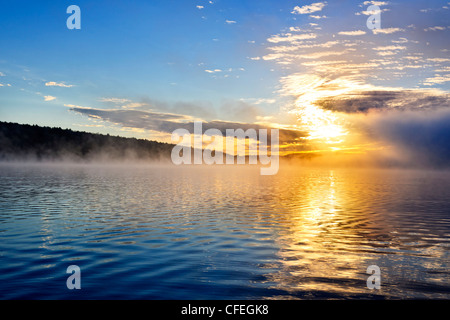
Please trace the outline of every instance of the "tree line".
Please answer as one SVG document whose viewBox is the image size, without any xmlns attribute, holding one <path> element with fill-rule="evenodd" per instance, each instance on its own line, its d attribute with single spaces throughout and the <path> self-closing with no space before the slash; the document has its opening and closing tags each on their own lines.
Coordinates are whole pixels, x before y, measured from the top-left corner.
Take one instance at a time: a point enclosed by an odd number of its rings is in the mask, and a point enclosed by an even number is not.
<svg viewBox="0 0 450 320">
<path fill-rule="evenodd" d="M 55 128 L 5 122 L 0 122 L 0 161 L 14 161 L 19 160 L 42 161 L 57 161 L 61 160 L 78 161 L 96 161 L 151 160 L 170 160 L 170 156 L 173 145 L 159 142 L 133 138 L 127 138 L 116 136 L 89 133 L 59 128 Z"/>
</svg>

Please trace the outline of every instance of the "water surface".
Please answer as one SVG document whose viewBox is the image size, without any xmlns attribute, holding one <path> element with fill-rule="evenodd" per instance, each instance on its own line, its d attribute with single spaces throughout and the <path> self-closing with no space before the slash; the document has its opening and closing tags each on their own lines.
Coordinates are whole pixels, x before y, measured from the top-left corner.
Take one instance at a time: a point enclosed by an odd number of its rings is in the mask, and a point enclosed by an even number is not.
<svg viewBox="0 0 450 320">
<path fill-rule="evenodd" d="M 127 166 L 35 165 L 4 165 L 0 165 L 0 298 L 5 299 L 345 299 L 372 299 L 450 298 L 449 250 L 450 242 L 450 173 L 443 171 L 413 171 L 403 170 L 282 168 L 276 176 L 261 176 L 258 168 L 224 167 Z M 67 267 L 74 264 L 81 268 L 81 290 L 70 290 L 66 288 Z M 381 290 L 369 290 L 366 285 L 368 265 L 378 265 L 381 270 Z"/>
</svg>

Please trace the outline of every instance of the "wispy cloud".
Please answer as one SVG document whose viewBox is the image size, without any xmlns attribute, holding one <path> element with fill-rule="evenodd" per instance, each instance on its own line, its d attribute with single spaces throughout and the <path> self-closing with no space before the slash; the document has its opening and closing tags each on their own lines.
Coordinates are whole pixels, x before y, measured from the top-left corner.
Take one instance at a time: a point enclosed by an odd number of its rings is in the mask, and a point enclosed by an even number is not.
<svg viewBox="0 0 450 320">
<path fill-rule="evenodd" d="M 111 97 L 113 98 L 103 98 L 99 99 L 99 101 L 104 102 L 118 104 L 123 103 L 130 102 L 130 100 L 121 98 L 117 98 Z"/>
<path fill-rule="evenodd" d="M 383 56 L 392 56 L 397 54 L 399 52 L 395 51 L 381 51 L 376 53 L 378 54 L 376 55 Z"/>
<path fill-rule="evenodd" d="M 305 140 L 309 145 L 334 146 L 351 149 L 364 139 L 368 146 L 372 146 L 377 139 L 367 133 L 372 114 L 382 114 L 388 118 L 394 112 L 398 114 L 409 112 L 437 112 L 443 108 L 450 110 L 450 96 L 446 91 L 431 88 L 444 87 L 450 80 L 447 52 L 440 46 L 438 51 L 421 38 L 420 28 L 412 26 L 410 20 L 403 24 L 400 18 L 397 25 L 369 31 L 362 28 L 333 30 L 331 26 L 322 23 L 323 31 L 314 31 L 309 23 L 289 28 L 289 32 L 271 36 L 267 40 L 267 54 L 262 56 L 263 60 L 280 64 L 287 75 L 280 79 L 280 94 L 290 97 L 294 102 L 283 107 L 287 113 L 297 118 L 297 127 L 309 133 Z M 389 2 L 381 1 L 366 1 L 359 6 L 370 5 L 386 6 Z M 449 31 L 446 29 L 431 27 L 440 32 L 433 35 L 437 37 Z M 330 19 L 337 19 L 336 25 L 346 25 L 330 13 Z M 362 129 L 355 123 L 355 119 L 365 119 L 361 124 Z M 383 11 L 397 11 L 401 9 L 393 6 Z M 300 6 L 298 11 L 307 12 L 308 8 Z M 388 145 L 389 141 L 383 137 L 382 144 Z M 315 34 L 309 40 L 304 37 L 309 34 Z M 400 86 L 406 83 L 411 86 L 406 88 Z M 357 135 L 365 136 L 358 141 Z M 433 39 L 426 39 L 431 43 Z"/>
<path fill-rule="evenodd" d="M 69 85 L 62 82 L 58 83 L 59 82 L 47 82 L 46 81 L 45 86 L 50 86 L 63 87 L 70 88 L 68 87 L 73 87 L 73 85 Z"/>
<path fill-rule="evenodd" d="M 319 19 L 323 19 L 328 17 L 324 15 L 321 15 L 323 16 L 318 15 L 309 15 L 310 18 L 317 19 L 317 20 Z"/>
<path fill-rule="evenodd" d="M 375 34 L 390 34 L 398 32 L 405 31 L 404 29 L 399 28 L 395 28 L 391 27 L 393 28 L 388 28 L 372 29 L 372 32 Z"/>
<path fill-rule="evenodd" d="M 290 13 L 295 14 L 308 14 L 320 11 L 327 5 L 327 2 L 316 2 L 318 3 L 313 3 L 309 5 L 305 5 L 301 7 L 298 6 L 294 7 L 293 11 Z"/>
<path fill-rule="evenodd" d="M 305 54 L 301 54 L 297 56 L 304 59 L 317 59 L 325 57 L 341 55 L 343 55 L 347 53 L 347 51 L 343 50 L 341 51 L 319 51 Z"/>
<path fill-rule="evenodd" d="M 424 82 L 424 85 L 430 86 L 436 84 L 440 84 L 448 82 L 450 82 L 450 74 L 446 74 L 448 75 L 437 75 L 433 77 L 426 78 Z"/>
<path fill-rule="evenodd" d="M 373 48 L 373 50 L 378 51 L 377 54 L 381 56 L 392 56 L 398 53 L 398 51 L 403 50 L 407 49 L 406 48 L 405 46 L 401 46 L 395 45 L 397 46 L 384 46 Z"/>
<path fill-rule="evenodd" d="M 356 30 L 354 31 L 341 31 L 338 33 L 339 35 L 354 36 L 364 35 L 367 33 L 364 31 L 360 30 Z"/>
<path fill-rule="evenodd" d="M 72 104 L 64 104 L 64 106 L 70 108 L 85 109 L 91 109 L 90 107 L 86 107 Z"/>
<path fill-rule="evenodd" d="M 276 99 L 262 98 L 246 98 L 248 99 L 242 98 L 241 101 L 247 102 L 255 105 L 264 104 L 272 104 L 276 102 Z"/>
<path fill-rule="evenodd" d="M 438 63 L 443 62 L 450 62 L 450 58 L 427 58 L 427 61 L 436 62 Z"/>
<path fill-rule="evenodd" d="M 380 6 L 384 6 L 389 4 L 389 2 L 383 1 L 366 1 L 362 4 L 365 6 L 372 5 Z"/>
<path fill-rule="evenodd" d="M 365 10 L 360 12 L 356 12 L 355 15 L 364 15 L 369 16 L 374 14 L 379 13 L 390 11 L 390 9 L 386 8 L 381 9 L 380 7 L 380 10 L 374 11 L 376 10 Z"/>
<path fill-rule="evenodd" d="M 373 50 L 380 51 L 397 50 L 405 50 L 406 48 L 405 46 L 393 45 L 389 46 L 381 46 L 373 48 Z"/>
<path fill-rule="evenodd" d="M 313 39 L 317 37 L 318 36 L 314 33 L 295 34 L 289 33 L 284 33 L 286 34 L 279 35 L 275 35 L 267 39 L 267 41 L 272 43 L 287 42 L 291 42 L 309 39 Z"/>
<path fill-rule="evenodd" d="M 51 101 L 56 99 L 56 97 L 48 95 L 47 95 L 45 96 L 44 97 L 44 101 Z"/>
<path fill-rule="evenodd" d="M 432 31 L 442 31 L 447 29 L 447 27 L 443 26 L 436 26 L 434 27 L 425 28 L 424 30 L 425 32 Z"/>
</svg>

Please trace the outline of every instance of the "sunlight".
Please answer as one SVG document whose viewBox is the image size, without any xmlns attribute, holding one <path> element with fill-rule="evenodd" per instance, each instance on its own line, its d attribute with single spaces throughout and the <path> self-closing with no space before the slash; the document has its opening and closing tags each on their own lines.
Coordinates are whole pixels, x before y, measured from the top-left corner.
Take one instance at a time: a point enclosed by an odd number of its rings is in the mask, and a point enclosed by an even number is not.
<svg viewBox="0 0 450 320">
<path fill-rule="evenodd" d="M 283 82 L 285 94 L 297 96 L 295 103 L 295 109 L 291 112 L 296 114 L 302 127 L 309 132 L 309 136 L 305 139 L 312 140 L 318 140 L 318 142 L 329 144 L 335 144 L 343 142 L 343 137 L 349 133 L 344 126 L 344 120 L 339 118 L 337 113 L 321 108 L 317 103 L 323 99 L 329 97 L 334 97 L 348 92 L 354 86 L 359 84 L 349 79 L 342 80 L 342 78 L 338 81 L 331 80 L 315 75 L 292 75 L 285 78 Z"/>
<path fill-rule="evenodd" d="M 330 111 L 322 109 L 312 104 L 307 105 L 298 106 L 297 113 L 302 126 L 309 132 L 308 140 L 319 140 L 328 144 L 334 144 L 343 142 L 342 137 L 348 134 L 348 133 L 340 123 L 339 118 Z"/>
</svg>

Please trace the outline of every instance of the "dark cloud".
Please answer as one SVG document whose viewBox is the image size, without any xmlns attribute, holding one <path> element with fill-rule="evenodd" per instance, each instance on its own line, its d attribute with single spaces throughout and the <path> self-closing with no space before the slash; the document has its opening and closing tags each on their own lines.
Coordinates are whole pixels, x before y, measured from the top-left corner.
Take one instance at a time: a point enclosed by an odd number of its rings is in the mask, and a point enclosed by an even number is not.
<svg viewBox="0 0 450 320">
<path fill-rule="evenodd" d="M 136 128 L 156 131 L 170 134 L 177 129 L 185 129 L 192 133 L 194 132 L 194 120 L 189 116 L 156 112 L 135 110 L 107 110 L 87 108 L 75 108 L 69 109 L 86 116 L 99 119 L 126 127 Z M 256 124 L 236 122 L 231 122 L 215 120 L 211 121 L 203 121 L 202 126 L 203 132 L 209 129 L 218 129 L 225 137 L 227 128 L 235 130 L 240 129 L 245 131 L 249 129 L 254 129 L 258 132 L 261 129 L 272 129 L 268 127 Z M 304 132 L 293 130 L 279 129 L 280 138 L 280 142 L 287 143 L 298 140 L 297 139 L 308 135 Z M 267 132 L 270 134 L 270 130 Z"/>
<path fill-rule="evenodd" d="M 367 112 L 374 109 L 379 110 L 417 110 L 436 109 L 444 107 L 450 107 L 450 95 L 445 93 L 420 89 L 414 90 L 400 90 L 392 90 L 360 91 L 356 91 L 349 94 L 340 95 L 336 97 L 326 97 L 316 101 L 315 104 L 324 109 L 347 113 L 356 113 Z"/>
</svg>

